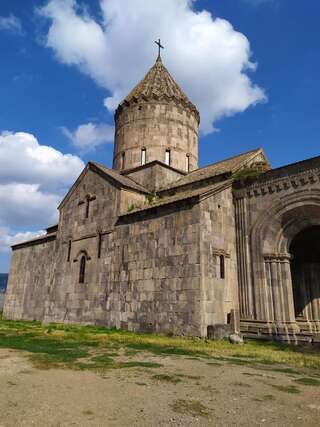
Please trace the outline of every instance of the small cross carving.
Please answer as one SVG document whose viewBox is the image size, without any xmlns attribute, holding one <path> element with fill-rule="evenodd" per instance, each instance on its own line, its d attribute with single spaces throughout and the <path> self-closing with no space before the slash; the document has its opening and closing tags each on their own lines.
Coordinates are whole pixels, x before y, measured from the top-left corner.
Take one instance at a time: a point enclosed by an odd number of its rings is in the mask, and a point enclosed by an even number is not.
<svg viewBox="0 0 320 427">
<path fill-rule="evenodd" d="M 159 37 L 158 41 L 155 41 L 155 45 L 156 43 L 158 47 L 158 59 L 161 55 L 161 49 L 164 49 L 164 46 L 161 45 L 161 41 Z"/>
<path fill-rule="evenodd" d="M 92 195 L 87 195 L 85 200 L 86 206 L 85 214 L 85 218 L 88 218 L 89 217 L 90 203 L 91 202 L 96 199 L 96 196 Z"/>
</svg>

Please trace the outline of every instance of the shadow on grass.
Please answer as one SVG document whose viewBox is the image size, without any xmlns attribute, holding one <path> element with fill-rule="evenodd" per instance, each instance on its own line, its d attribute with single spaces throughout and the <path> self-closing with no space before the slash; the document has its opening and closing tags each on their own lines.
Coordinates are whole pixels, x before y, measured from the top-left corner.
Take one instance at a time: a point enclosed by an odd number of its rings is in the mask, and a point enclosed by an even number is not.
<svg viewBox="0 0 320 427">
<path fill-rule="evenodd" d="M 87 326 L 63 324 L 51 324 L 43 327 L 39 322 L 7 321 L 0 319 L 0 348 L 8 348 L 27 351 L 31 353 L 33 362 L 38 361 L 39 366 L 54 367 L 58 366 L 79 369 L 88 369 L 118 367 L 143 367 L 148 368 L 151 362 L 126 361 L 121 364 L 114 362 L 113 358 L 119 355 L 119 351 L 129 358 L 143 352 L 163 357 L 180 356 L 215 365 L 226 364 L 241 365 L 263 369 L 272 369 L 276 371 L 294 375 L 302 374 L 290 367 L 315 369 L 313 373 L 304 373 L 304 376 L 317 376 L 316 369 L 320 368 L 320 354 L 316 350 L 304 347 L 295 347 L 272 342 L 248 340 L 246 344 L 240 347 L 230 344 L 227 340 L 217 341 L 209 341 L 205 339 L 194 338 L 168 337 L 161 335 L 137 333 L 122 330 L 110 329 L 100 326 Z M 96 359 L 100 357 L 105 359 Z"/>
<path fill-rule="evenodd" d="M 308 345 L 291 345 L 280 342 L 274 341 L 257 340 L 253 339 L 250 339 L 246 342 L 250 343 L 254 343 L 257 348 L 261 348 L 268 349 L 279 352 L 293 353 L 307 355 L 319 355 L 319 350 L 320 350 L 319 346 L 313 345 L 314 346 Z"/>
</svg>

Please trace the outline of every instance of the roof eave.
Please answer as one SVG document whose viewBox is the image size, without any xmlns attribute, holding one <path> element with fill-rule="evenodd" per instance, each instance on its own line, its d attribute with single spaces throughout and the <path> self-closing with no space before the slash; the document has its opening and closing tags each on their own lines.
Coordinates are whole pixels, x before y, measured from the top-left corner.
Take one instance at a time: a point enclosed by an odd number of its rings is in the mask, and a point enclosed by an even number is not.
<svg viewBox="0 0 320 427">
<path fill-rule="evenodd" d="M 20 249 L 24 247 L 31 246 L 39 244 L 46 243 L 46 242 L 56 240 L 57 234 L 58 233 L 51 233 L 43 236 L 40 236 L 36 238 L 23 242 L 12 245 L 11 248 L 13 251 L 17 249 Z"/>
</svg>

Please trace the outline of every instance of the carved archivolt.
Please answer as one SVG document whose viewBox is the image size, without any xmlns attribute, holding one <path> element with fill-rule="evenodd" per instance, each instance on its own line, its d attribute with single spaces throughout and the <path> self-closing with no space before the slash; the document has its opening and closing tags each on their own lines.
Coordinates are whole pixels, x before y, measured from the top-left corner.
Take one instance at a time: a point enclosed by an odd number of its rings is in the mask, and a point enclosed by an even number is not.
<svg viewBox="0 0 320 427">
<path fill-rule="evenodd" d="M 306 191 L 300 191 L 293 194 L 284 196 L 277 200 L 272 200 L 268 209 L 264 210 L 251 229 L 250 236 L 250 255 L 252 262 L 252 285 L 249 277 L 244 286 L 242 299 L 245 303 L 248 299 L 248 309 L 243 302 L 242 304 L 248 313 L 254 312 L 256 317 L 261 320 L 275 322 L 284 322 L 287 326 L 291 324 L 292 329 L 296 329 L 294 310 L 290 264 L 290 245 L 293 239 L 300 231 L 311 226 L 320 225 L 320 188 Z"/>
<path fill-rule="evenodd" d="M 272 201 L 270 208 L 264 211 L 260 216 L 252 228 L 251 235 L 251 242 L 254 253 L 263 255 L 267 255 L 271 253 L 287 254 L 291 243 L 293 239 L 300 231 L 311 226 L 320 225 L 320 189 L 314 189 L 306 192 L 300 192 L 284 197 L 277 201 Z"/>
<path fill-rule="evenodd" d="M 88 254 L 86 250 L 80 250 L 75 258 L 74 258 L 73 262 L 78 262 L 80 258 L 84 255 L 85 256 L 87 261 L 91 260 L 91 258 Z"/>
</svg>

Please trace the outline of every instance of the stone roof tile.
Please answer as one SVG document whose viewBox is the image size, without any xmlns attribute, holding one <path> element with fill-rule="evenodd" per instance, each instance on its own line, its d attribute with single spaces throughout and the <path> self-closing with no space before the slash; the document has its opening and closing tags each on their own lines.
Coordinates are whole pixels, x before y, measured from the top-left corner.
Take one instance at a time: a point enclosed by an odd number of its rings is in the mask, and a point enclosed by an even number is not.
<svg viewBox="0 0 320 427">
<path fill-rule="evenodd" d="M 126 188 L 132 189 L 143 193 L 148 194 L 149 192 L 147 189 L 130 178 L 125 176 L 121 174 L 117 171 L 113 169 L 108 168 L 101 164 L 91 161 L 89 163 L 94 166 L 105 174 L 109 176 L 114 180 L 116 181 L 122 186 Z"/>
<path fill-rule="evenodd" d="M 232 180 L 226 180 L 226 181 L 218 183 L 214 185 L 210 185 L 196 189 L 177 193 L 171 196 L 162 197 L 158 197 L 152 202 L 137 206 L 129 211 L 120 213 L 120 217 L 126 216 L 137 213 L 160 207 L 196 197 L 207 195 L 212 195 L 224 190 L 232 185 Z"/>
<path fill-rule="evenodd" d="M 142 99 L 146 101 L 153 99 L 161 99 L 165 98 L 170 99 L 194 112 L 200 122 L 199 112 L 195 106 L 172 77 L 169 72 L 163 64 L 160 55 L 155 63 L 146 75 L 120 104 L 117 111 L 122 108 L 123 105 L 133 102 L 137 102 Z"/>
<path fill-rule="evenodd" d="M 85 174 L 89 169 L 94 170 L 105 178 L 105 179 L 109 177 L 114 183 L 123 188 L 131 190 L 137 191 L 144 194 L 149 194 L 149 191 L 147 189 L 130 178 L 122 175 L 118 172 L 116 170 L 110 169 L 100 164 L 90 160 L 80 175 L 61 202 L 58 207 L 59 211 L 64 205 L 70 196 L 77 187 Z"/>
<path fill-rule="evenodd" d="M 261 153 L 264 158 L 265 158 L 262 148 L 259 148 L 254 150 L 250 151 L 210 165 L 196 170 L 188 174 L 165 188 L 164 191 L 170 189 L 179 187 L 210 178 L 216 176 L 227 173 L 232 173 L 238 170 L 242 167 L 248 162 Z"/>
</svg>

